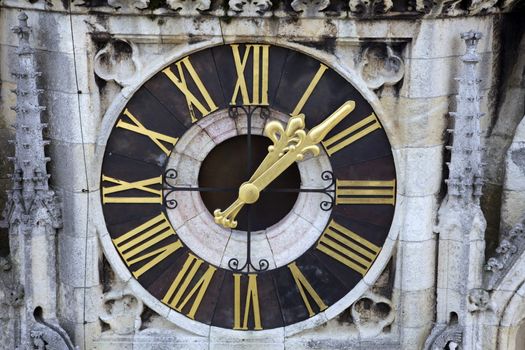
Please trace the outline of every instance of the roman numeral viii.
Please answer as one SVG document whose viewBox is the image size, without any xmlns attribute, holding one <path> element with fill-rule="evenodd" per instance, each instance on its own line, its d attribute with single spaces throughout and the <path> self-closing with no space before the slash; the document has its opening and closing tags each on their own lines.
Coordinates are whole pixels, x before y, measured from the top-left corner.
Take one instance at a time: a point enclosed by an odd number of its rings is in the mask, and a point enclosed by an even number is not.
<svg viewBox="0 0 525 350">
<path fill-rule="evenodd" d="M 208 264 L 208 267 L 202 275 L 194 284 L 192 288 L 188 291 L 190 285 L 195 279 L 196 275 L 204 261 L 196 257 L 190 253 L 183 266 L 172 283 L 169 289 L 162 300 L 165 303 L 169 305 L 179 312 L 187 305 L 189 301 L 193 299 L 193 302 L 189 311 L 186 315 L 193 320 L 199 307 L 216 270 L 216 268 Z"/>
<path fill-rule="evenodd" d="M 387 204 L 394 205 L 395 201 L 396 181 L 394 180 L 379 181 L 357 180 L 336 180 L 336 204 Z"/>
<path fill-rule="evenodd" d="M 177 67 L 178 77 L 172 71 L 170 67 L 167 68 L 162 71 L 175 85 L 184 95 L 186 99 L 192 123 L 194 123 L 198 120 L 195 113 L 194 107 L 200 112 L 203 117 L 218 109 L 217 105 L 215 104 L 200 78 L 191 63 L 189 57 L 186 57 L 175 63 L 176 67 Z M 202 98 L 199 100 L 192 91 L 189 90 L 183 67 L 185 68 L 193 82 L 197 87 Z"/>
<path fill-rule="evenodd" d="M 148 137 L 167 155 L 169 155 L 173 147 L 177 143 L 178 139 L 158 132 L 153 131 L 144 127 L 142 123 L 126 108 L 123 113 L 131 122 L 124 121 L 121 117 L 116 126 Z M 168 144 L 170 148 L 166 147 L 166 144 Z"/>
<path fill-rule="evenodd" d="M 148 249 L 172 236 L 177 236 L 164 214 L 162 213 L 148 221 L 113 240 L 113 242 L 128 267 L 132 268 L 132 274 L 137 278 L 152 268 L 183 246 L 180 240 L 166 244 L 153 250 Z M 146 263 L 135 269 L 133 265 L 142 262 Z"/>
<path fill-rule="evenodd" d="M 381 248 L 377 246 L 365 239 L 343 226 L 338 224 L 332 219 L 328 226 L 323 233 L 316 247 L 317 249 L 343 264 L 364 276 L 380 252 Z"/>
<path fill-rule="evenodd" d="M 323 301 L 296 265 L 296 263 L 294 262 L 288 265 L 293 277 L 302 299 L 308 311 L 310 317 L 316 314 L 313 310 L 309 299 L 313 300 L 317 305 L 319 309 L 319 312 L 327 308 L 326 304 Z"/>
<path fill-rule="evenodd" d="M 241 274 L 233 274 L 234 280 L 234 330 L 248 330 L 248 323 L 250 318 L 251 310 L 253 313 L 252 317 L 255 330 L 261 330 L 262 328 L 260 313 L 260 308 L 257 284 L 257 275 L 253 274 L 248 274 L 248 281 L 246 295 L 244 302 L 244 311 L 241 326 L 241 312 L 243 309 L 241 299 L 241 277 L 246 276 Z"/>
<path fill-rule="evenodd" d="M 238 44 L 231 45 L 233 57 L 237 74 L 237 79 L 232 98 L 230 103 L 233 105 L 237 104 L 237 99 L 239 91 L 242 97 L 242 105 L 268 105 L 268 79 L 269 57 L 269 49 L 270 45 L 245 45 L 244 53 L 241 59 L 241 55 Z M 246 81 L 245 70 L 251 54 L 253 64 L 252 77 L 252 87 L 250 96 Z"/>
<path fill-rule="evenodd" d="M 372 132 L 376 130 L 382 128 L 377 118 L 373 112 L 371 115 L 358 122 L 344 130 L 332 137 L 326 140 L 322 141 L 322 143 L 326 150 L 329 156 L 344 148 Z"/>
<path fill-rule="evenodd" d="M 160 189 L 152 188 L 151 186 L 162 184 L 162 175 L 153 178 L 130 182 L 114 178 L 106 175 L 102 175 L 102 181 L 113 183 L 114 185 L 110 187 L 102 187 L 102 198 L 103 204 L 112 203 L 146 204 L 162 204 L 162 192 Z M 109 196 L 116 193 L 128 191 L 129 190 L 139 190 L 150 195 L 146 196 L 138 197 L 131 197 Z"/>
</svg>

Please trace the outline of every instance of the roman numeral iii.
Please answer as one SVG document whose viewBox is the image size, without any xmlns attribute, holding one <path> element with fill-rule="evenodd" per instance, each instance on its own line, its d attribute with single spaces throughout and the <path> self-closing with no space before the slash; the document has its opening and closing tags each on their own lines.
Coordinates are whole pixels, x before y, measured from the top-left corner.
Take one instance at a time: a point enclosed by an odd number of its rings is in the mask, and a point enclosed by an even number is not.
<svg viewBox="0 0 525 350">
<path fill-rule="evenodd" d="M 260 313 L 260 308 L 257 284 L 257 275 L 253 274 L 248 274 L 248 282 L 245 299 L 244 300 L 244 305 L 241 300 L 241 278 L 246 276 L 241 274 L 233 274 L 234 280 L 234 330 L 248 330 L 248 323 L 250 318 L 253 318 L 254 330 L 261 330 L 262 328 Z M 243 311 L 242 325 L 241 322 L 241 312 Z"/>
<path fill-rule="evenodd" d="M 396 181 L 394 180 L 377 181 L 367 180 L 336 180 L 336 204 L 387 204 L 394 205 L 395 203 Z"/>
<path fill-rule="evenodd" d="M 316 247 L 317 249 L 343 264 L 364 276 L 380 252 L 381 248 L 368 241 L 345 227 L 332 220 L 324 231 Z"/>
<path fill-rule="evenodd" d="M 381 128 L 381 126 L 377 118 L 373 112 L 371 115 L 358 122 L 344 130 L 332 137 L 326 140 L 322 141 L 322 143 L 326 150 L 329 156 L 344 148 L 374 131 Z"/>
<path fill-rule="evenodd" d="M 162 204 L 162 193 L 161 189 L 157 189 L 150 186 L 162 185 L 162 175 L 153 178 L 130 182 L 104 175 L 102 175 L 102 181 L 113 183 L 114 185 L 110 187 L 102 187 L 102 197 L 103 204 L 112 203 L 144 204 Z M 129 190 L 139 190 L 150 195 L 141 197 L 109 196 L 112 194 L 128 191 Z"/>
<path fill-rule="evenodd" d="M 194 123 L 198 120 L 195 113 L 194 107 L 200 112 L 203 117 L 218 109 L 217 105 L 215 104 L 200 78 L 191 63 L 189 57 L 186 57 L 175 63 L 176 67 L 177 67 L 178 77 L 172 71 L 170 67 L 167 68 L 162 71 L 175 85 L 184 95 L 186 99 L 192 123 Z M 202 99 L 197 98 L 193 92 L 188 89 L 187 82 L 187 78 L 185 75 L 183 67 L 185 68 L 193 82 L 197 87 L 202 98 Z"/>
<path fill-rule="evenodd" d="M 113 240 L 113 242 L 128 267 L 132 268 L 132 274 L 137 278 L 152 268 L 183 246 L 180 240 L 166 244 L 152 251 L 148 251 L 149 248 L 176 234 L 164 214 L 162 213 L 148 221 Z M 147 262 L 139 268 L 134 269 L 133 265 L 145 261 Z"/>
<path fill-rule="evenodd" d="M 268 105 L 268 80 L 269 58 L 269 49 L 270 45 L 245 45 L 244 53 L 241 59 L 241 54 L 239 49 L 239 45 L 231 45 L 233 57 L 237 74 L 237 79 L 231 101 L 232 105 L 238 104 L 238 96 L 240 91 L 243 105 Z M 251 55 L 253 65 L 251 95 L 250 95 L 245 76 L 247 63 Z"/>
<path fill-rule="evenodd" d="M 123 113 L 131 122 L 124 121 L 121 117 L 116 126 L 148 137 L 167 155 L 169 155 L 173 147 L 177 143 L 178 139 L 158 132 L 153 131 L 144 127 L 134 115 L 126 108 Z M 165 146 L 168 144 L 169 148 Z"/>
<path fill-rule="evenodd" d="M 288 265 L 293 277 L 302 299 L 308 311 L 310 318 L 315 314 L 309 301 L 312 300 L 317 304 L 319 312 L 327 308 L 327 306 L 313 288 L 309 282 L 302 273 L 297 266 L 295 262 Z"/>
<path fill-rule="evenodd" d="M 195 283 L 192 288 L 188 291 L 189 286 L 194 279 L 204 261 L 196 257 L 190 253 L 183 266 L 175 278 L 166 294 L 162 300 L 165 303 L 169 305 L 179 312 L 187 305 L 189 301 L 193 299 L 193 302 L 189 311 L 186 315 L 193 320 L 200 305 L 210 283 L 216 270 L 216 268 L 208 264 L 208 267 L 199 279 Z"/>
</svg>

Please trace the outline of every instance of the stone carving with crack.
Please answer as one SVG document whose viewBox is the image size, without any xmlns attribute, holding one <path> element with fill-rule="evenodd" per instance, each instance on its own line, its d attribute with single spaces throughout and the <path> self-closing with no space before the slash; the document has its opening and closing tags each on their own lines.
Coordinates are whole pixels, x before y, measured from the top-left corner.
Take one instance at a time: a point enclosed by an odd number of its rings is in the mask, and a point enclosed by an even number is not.
<svg viewBox="0 0 525 350">
<path fill-rule="evenodd" d="M 396 84 L 404 77 L 404 64 L 402 59 L 394 53 L 394 51 L 390 46 L 386 45 L 382 47 L 376 46 L 367 47 L 362 54 L 362 59 L 358 66 L 358 71 L 365 82 L 370 89 L 377 89 L 384 85 L 391 86 Z"/>
<path fill-rule="evenodd" d="M 210 9 L 211 4 L 211 0 L 167 0 L 168 6 L 173 10 L 177 11 L 181 15 L 198 15 L 201 11 L 205 11 Z"/>
<path fill-rule="evenodd" d="M 384 297 L 373 292 L 369 292 L 362 297 L 351 306 L 351 315 L 362 338 L 371 338 L 380 334 L 384 328 L 392 324 L 395 318 L 395 312 L 391 301 Z"/>
<path fill-rule="evenodd" d="M 104 295 L 104 314 L 99 317 L 105 323 L 109 325 L 112 332 L 122 335 L 127 334 L 131 334 L 139 330 L 142 322 L 140 315 L 142 314 L 144 307 L 142 301 L 138 298 L 125 286 L 119 285 Z"/>
<path fill-rule="evenodd" d="M 303 16 L 311 17 L 322 14 L 320 12 L 326 9 L 330 4 L 330 0 L 295 0 L 290 4 L 294 11 L 299 12 Z"/>
<path fill-rule="evenodd" d="M 133 42 L 125 40 L 115 40 L 107 43 L 104 48 L 97 52 L 94 59 L 94 70 L 96 75 L 106 81 L 113 81 L 122 86 L 127 86 L 132 82 L 141 69 L 141 65 L 138 58 L 138 48 Z"/>
<path fill-rule="evenodd" d="M 229 0 L 228 4 L 230 9 L 238 14 L 241 14 L 247 16 L 251 16 L 262 15 L 270 9 L 273 3 L 269 0 Z"/>
</svg>

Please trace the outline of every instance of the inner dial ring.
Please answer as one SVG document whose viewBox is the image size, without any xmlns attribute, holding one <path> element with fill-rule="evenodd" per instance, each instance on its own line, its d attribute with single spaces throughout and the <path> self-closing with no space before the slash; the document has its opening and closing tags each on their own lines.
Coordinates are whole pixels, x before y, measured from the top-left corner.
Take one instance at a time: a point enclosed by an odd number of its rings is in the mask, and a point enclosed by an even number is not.
<svg viewBox="0 0 525 350">
<path fill-rule="evenodd" d="M 293 209 L 281 220 L 263 230 L 251 232 L 251 262 L 256 266 L 260 260 L 268 260 L 268 271 L 284 266 L 298 258 L 315 243 L 328 223 L 331 212 L 320 205 L 330 199 L 325 193 L 313 192 L 299 192 Z M 226 269 L 230 269 L 229 262 L 233 259 L 237 259 L 241 267 L 247 259 L 247 233 L 241 230 L 227 229 L 215 223 L 213 215 L 206 207 L 199 191 L 177 191 L 170 194 L 167 199 L 175 199 L 178 205 L 173 209 L 167 209 L 167 215 L 173 227 L 184 244 L 201 258 L 214 265 Z M 178 141 L 167 162 L 166 169 L 176 169 L 177 177 L 169 181 L 171 186 L 199 188 L 199 171 L 202 163 L 210 153 L 214 147 L 231 138 L 247 134 L 247 116 L 241 112 L 234 118 L 230 117 L 226 109 L 212 114 L 194 124 Z M 301 188 L 316 189 L 325 189 L 331 182 L 322 173 L 332 170 L 329 158 L 322 150 L 319 156 L 296 163 L 300 174 Z M 263 135 L 264 126 L 268 121 L 278 120 L 285 124 L 290 117 L 272 109 L 269 119 L 261 118 L 257 111 L 252 116 L 251 135 Z M 170 190 L 165 190 L 166 197 Z M 253 164 L 255 169 L 259 164 Z"/>
</svg>

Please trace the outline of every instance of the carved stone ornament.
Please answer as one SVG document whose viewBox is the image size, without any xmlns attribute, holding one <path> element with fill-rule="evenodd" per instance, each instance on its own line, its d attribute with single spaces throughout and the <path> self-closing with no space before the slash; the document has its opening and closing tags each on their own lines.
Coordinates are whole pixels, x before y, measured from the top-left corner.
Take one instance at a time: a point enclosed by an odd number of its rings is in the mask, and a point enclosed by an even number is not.
<svg viewBox="0 0 525 350">
<path fill-rule="evenodd" d="M 262 15 L 270 9 L 273 3 L 269 0 L 229 0 L 228 4 L 230 9 L 238 14 L 245 16 L 251 16 Z"/>
<path fill-rule="evenodd" d="M 311 17 L 322 14 L 321 11 L 325 10 L 330 4 L 330 0 L 295 0 L 290 4 L 294 11 L 299 12 L 303 16 Z"/>
<path fill-rule="evenodd" d="M 181 15 L 196 15 L 203 11 L 209 10 L 211 5 L 211 0 L 167 0 L 167 3 L 171 10 L 177 11 Z"/>
<path fill-rule="evenodd" d="M 107 81 L 113 81 L 122 86 L 127 86 L 132 82 L 141 69 L 141 65 L 138 56 L 138 48 L 133 42 L 125 40 L 112 40 L 106 44 L 106 46 L 96 53 L 94 60 L 94 71 L 97 76 Z"/>
<path fill-rule="evenodd" d="M 468 11 L 469 9 L 469 13 L 474 14 L 478 14 L 484 12 L 492 12 L 496 11 L 495 5 L 497 4 L 498 0 L 473 0 L 470 5 Z"/>
<path fill-rule="evenodd" d="M 134 9 L 132 8 L 139 9 L 144 9 L 148 8 L 150 1 L 151 0 L 136 0 L 132 1 L 126 0 L 108 0 L 108 5 L 114 8 L 119 9 L 128 9 L 126 8 Z"/>
<path fill-rule="evenodd" d="M 358 66 L 358 71 L 365 82 L 370 89 L 377 89 L 384 85 L 389 86 L 397 84 L 404 77 L 404 63 L 401 57 L 395 54 L 393 49 L 389 45 L 385 44 L 383 47 L 379 46 L 372 46 L 365 49 L 362 55 L 362 59 Z"/>
<path fill-rule="evenodd" d="M 386 14 L 392 9 L 393 5 L 393 0 L 349 0 L 349 7 L 352 14 L 360 16 L 370 16 L 378 14 Z"/>
<path fill-rule="evenodd" d="M 485 267 L 484 285 L 487 290 L 493 290 L 501 281 L 506 273 L 514 264 L 521 254 L 525 249 L 525 215 L 508 233 L 504 235 L 499 245 L 496 249 L 496 253 L 494 257 L 489 258 Z"/>
<path fill-rule="evenodd" d="M 489 293 L 485 290 L 480 288 L 476 288 L 469 291 L 468 302 L 469 302 L 468 307 L 468 311 L 472 312 L 491 310 L 495 308 L 493 306 L 490 302 L 490 297 Z"/>
<path fill-rule="evenodd" d="M 361 337 L 366 338 L 371 338 L 380 334 L 384 328 L 392 324 L 395 318 L 395 311 L 392 302 L 388 299 L 382 296 L 372 292 L 369 292 L 354 303 L 351 308 L 351 313 L 352 317 Z"/>
<path fill-rule="evenodd" d="M 104 303 L 104 314 L 100 316 L 100 319 L 110 327 L 110 331 L 121 335 L 128 334 L 132 334 L 140 329 L 142 322 L 140 315 L 142 314 L 144 307 L 142 301 L 138 298 L 125 286 L 120 284 L 104 295 L 103 299 Z"/>
</svg>

